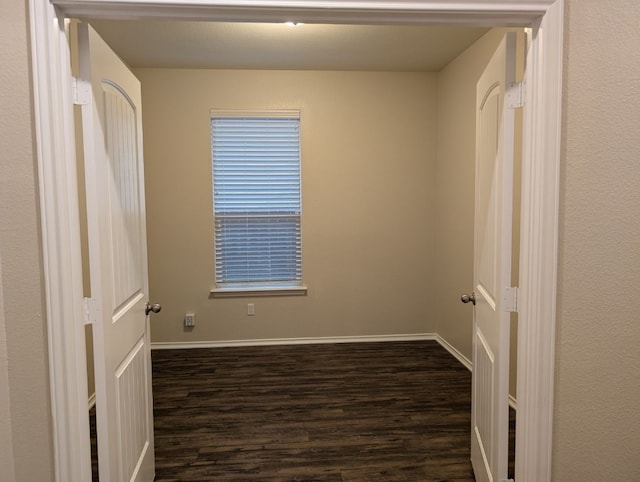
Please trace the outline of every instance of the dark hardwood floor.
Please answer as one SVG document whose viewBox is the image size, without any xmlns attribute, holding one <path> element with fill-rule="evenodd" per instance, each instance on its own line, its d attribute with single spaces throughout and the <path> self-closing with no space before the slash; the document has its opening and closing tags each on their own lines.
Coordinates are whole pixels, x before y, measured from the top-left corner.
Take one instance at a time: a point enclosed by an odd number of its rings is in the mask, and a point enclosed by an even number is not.
<svg viewBox="0 0 640 482">
<path fill-rule="evenodd" d="M 333 344 L 159 351 L 153 351 L 155 443 L 157 481 L 405 481 L 474 480 L 469 458 L 470 406 L 470 373 L 436 342 L 394 342 L 386 343 Z"/>
<path fill-rule="evenodd" d="M 301 345 L 153 351 L 153 369 L 156 481 L 336 481 L 351 482 L 474 481 L 469 457 L 471 373 L 435 341 L 407 342 Z"/>
</svg>

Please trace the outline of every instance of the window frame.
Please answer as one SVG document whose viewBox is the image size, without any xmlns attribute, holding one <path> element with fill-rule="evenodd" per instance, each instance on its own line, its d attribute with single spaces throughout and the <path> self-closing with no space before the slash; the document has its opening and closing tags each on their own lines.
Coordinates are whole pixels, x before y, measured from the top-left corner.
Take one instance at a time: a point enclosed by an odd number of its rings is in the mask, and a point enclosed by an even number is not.
<svg viewBox="0 0 640 482">
<path fill-rule="evenodd" d="M 212 214 L 214 233 L 213 247 L 214 251 L 214 287 L 209 291 L 213 297 L 244 297 L 267 296 L 295 296 L 307 294 L 307 288 L 303 281 L 303 264 L 302 227 L 303 223 L 302 216 L 302 153 L 300 148 L 298 159 L 299 164 L 298 171 L 300 190 L 299 217 L 300 241 L 300 266 L 301 276 L 299 280 L 281 281 L 256 281 L 219 283 L 218 278 L 216 253 L 217 239 L 215 232 L 215 184 L 213 151 L 211 155 L 212 187 L 211 191 L 212 201 Z M 297 118 L 299 124 L 298 141 L 301 146 L 302 116 L 300 109 L 211 109 L 209 113 L 210 129 L 214 118 L 247 118 L 262 119 Z M 213 132 L 211 131 L 211 143 L 213 143 Z"/>
</svg>

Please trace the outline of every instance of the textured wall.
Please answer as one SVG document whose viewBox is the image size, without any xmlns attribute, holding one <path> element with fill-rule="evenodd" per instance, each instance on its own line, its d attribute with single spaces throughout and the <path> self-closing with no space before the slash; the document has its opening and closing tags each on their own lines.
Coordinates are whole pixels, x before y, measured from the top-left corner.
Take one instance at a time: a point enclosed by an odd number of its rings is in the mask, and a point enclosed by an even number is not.
<svg viewBox="0 0 640 482">
<path fill-rule="evenodd" d="M 563 146 L 562 153 L 559 285 L 553 474 L 554 481 L 640 480 L 640 317 L 636 300 L 640 283 L 640 32 L 640 4 L 635 0 L 568 0 L 565 51 Z"/>
<path fill-rule="evenodd" d="M 8 383 L 0 388 L 8 393 L 11 410 L 11 426 L 9 431 L 4 419 L 5 413 L 0 400 L 1 431 L 2 448 L 12 444 L 15 481 L 50 481 L 53 473 L 45 324 L 43 314 L 43 300 L 39 226 L 37 211 L 36 176 L 33 150 L 27 25 L 25 0 L 3 0 L 0 4 L 0 110 L 0 248 L 1 284 L 3 303 L 0 331 L 5 331 L 7 367 L 0 363 L 0 381 L 4 376 Z M 7 473 L 2 466 L 0 478 L 4 481 Z M 0 342 L 0 358 L 5 354 Z"/>
<path fill-rule="evenodd" d="M 150 285 L 151 297 L 164 308 L 152 321 L 152 341 L 159 342 L 402 334 L 434 332 L 434 286 L 435 128 L 435 75 L 415 73 L 168 70 L 138 69 L 143 91 L 143 104 Z M 211 166 L 209 112 L 211 108 L 259 109 L 302 108 L 301 133 L 303 202 L 303 278 L 309 289 L 309 296 L 229 299 L 209 299 L 209 289 L 213 287 L 213 226 L 211 202 Z M 181 323 L 186 311 L 195 311 L 198 321 L 194 330 L 185 332 Z M 247 302 L 255 303 L 256 316 L 247 316 Z"/>
<path fill-rule="evenodd" d="M 0 387 L 4 387 L 0 391 L 0 472 L 6 482 L 14 482 L 15 478 L 13 444 L 13 439 L 11 425 L 11 417 L 8 370 L 9 370 L 5 328 L 5 319 L 3 295 L 2 260 L 0 255 Z"/>
</svg>

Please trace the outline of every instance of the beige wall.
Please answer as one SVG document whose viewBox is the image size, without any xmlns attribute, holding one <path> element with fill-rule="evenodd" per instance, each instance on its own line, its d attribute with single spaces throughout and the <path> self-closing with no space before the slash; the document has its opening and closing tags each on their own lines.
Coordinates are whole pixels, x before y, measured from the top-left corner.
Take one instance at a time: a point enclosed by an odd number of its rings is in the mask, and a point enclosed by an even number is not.
<svg viewBox="0 0 640 482">
<path fill-rule="evenodd" d="M 4 387 L 0 391 L 0 471 L 7 482 L 13 482 L 15 478 L 13 445 L 13 441 L 11 423 L 11 413 L 9 391 L 9 384 L 8 369 L 9 371 L 5 326 L 6 322 L 5 320 L 3 296 L 2 259 L 0 255 L 0 387 Z"/>
<path fill-rule="evenodd" d="M 143 84 L 143 102 L 150 286 L 152 300 L 163 304 L 163 311 L 152 320 L 152 341 L 157 342 L 400 334 L 434 332 L 434 271 L 435 131 L 436 111 L 435 74 L 337 72 L 159 70 L 142 69 L 136 71 Z M 303 199 L 303 277 L 310 291 L 306 297 L 209 299 L 209 291 L 213 286 L 213 258 L 209 108 L 261 109 L 300 108 L 302 112 L 301 134 Z M 186 311 L 195 311 L 198 325 L 191 331 L 183 330 L 183 318 Z M 255 303 L 256 316 L 247 316 L 246 303 Z"/>
<path fill-rule="evenodd" d="M 0 317 L 0 397 L 0 478 L 4 481 L 52 481 L 53 470 L 45 325 L 43 314 L 43 301 L 41 257 L 32 125 L 26 9 L 25 0 L 3 0 L 0 4 L 0 168 L 0 285 L 2 302 Z"/>
<path fill-rule="evenodd" d="M 640 283 L 640 47 L 640 4 L 635 0 L 569 0 L 567 7 L 564 82 L 564 109 L 561 184 L 560 251 L 555 410 L 554 423 L 554 481 L 640 480 L 640 317 L 636 300 Z"/>
</svg>

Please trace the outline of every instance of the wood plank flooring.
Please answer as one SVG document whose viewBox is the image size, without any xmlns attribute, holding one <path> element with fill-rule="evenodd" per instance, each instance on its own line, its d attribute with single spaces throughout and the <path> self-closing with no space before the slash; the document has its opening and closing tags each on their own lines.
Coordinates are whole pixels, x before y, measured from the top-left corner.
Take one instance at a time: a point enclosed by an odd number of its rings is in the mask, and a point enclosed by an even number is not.
<svg viewBox="0 0 640 482">
<path fill-rule="evenodd" d="M 280 346 L 154 351 L 153 358 L 156 481 L 404 481 L 474 481 L 469 459 L 470 421 L 470 373 L 437 342 L 407 342 Z"/>
<path fill-rule="evenodd" d="M 469 371 L 436 342 L 420 341 L 227 348 L 153 351 L 153 369 L 156 481 L 334 481 L 351 482 L 474 481 L 469 459 L 471 378 Z M 514 414 L 511 410 L 511 446 L 514 439 Z"/>
</svg>

